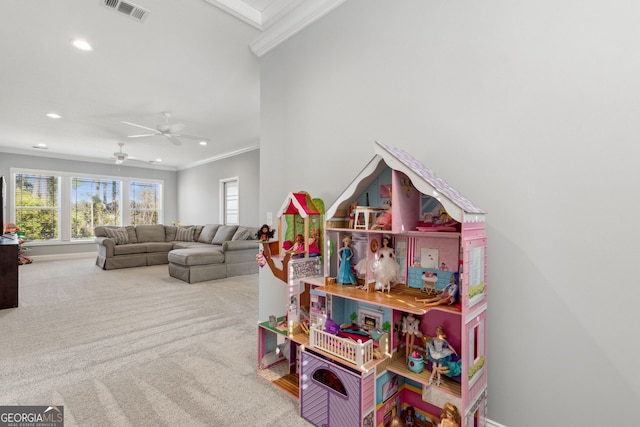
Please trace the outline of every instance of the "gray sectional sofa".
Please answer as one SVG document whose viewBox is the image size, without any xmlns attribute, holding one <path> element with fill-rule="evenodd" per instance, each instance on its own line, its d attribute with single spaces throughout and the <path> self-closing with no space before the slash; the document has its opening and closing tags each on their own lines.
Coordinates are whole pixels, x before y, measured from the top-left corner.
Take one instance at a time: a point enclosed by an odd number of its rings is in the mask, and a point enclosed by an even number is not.
<svg viewBox="0 0 640 427">
<path fill-rule="evenodd" d="M 105 270 L 163 264 L 169 264 L 169 275 L 189 283 L 257 273 L 258 265 L 256 258 L 259 249 L 256 239 L 257 227 L 233 226 L 214 224 L 191 226 L 174 226 L 157 224 L 120 227 L 107 225 L 95 227 L 94 231 L 98 248 L 96 264 Z"/>
</svg>

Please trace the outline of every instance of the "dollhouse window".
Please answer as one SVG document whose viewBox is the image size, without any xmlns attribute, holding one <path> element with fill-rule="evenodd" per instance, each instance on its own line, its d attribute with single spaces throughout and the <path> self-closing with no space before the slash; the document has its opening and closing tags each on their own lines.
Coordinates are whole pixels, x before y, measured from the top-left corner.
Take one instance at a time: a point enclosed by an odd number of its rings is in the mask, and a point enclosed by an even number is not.
<svg viewBox="0 0 640 427">
<path fill-rule="evenodd" d="M 335 391 L 347 397 L 347 393 L 345 388 L 342 382 L 336 374 L 329 370 L 325 369 L 319 369 L 314 372 L 313 377 L 314 380 Z"/>
</svg>

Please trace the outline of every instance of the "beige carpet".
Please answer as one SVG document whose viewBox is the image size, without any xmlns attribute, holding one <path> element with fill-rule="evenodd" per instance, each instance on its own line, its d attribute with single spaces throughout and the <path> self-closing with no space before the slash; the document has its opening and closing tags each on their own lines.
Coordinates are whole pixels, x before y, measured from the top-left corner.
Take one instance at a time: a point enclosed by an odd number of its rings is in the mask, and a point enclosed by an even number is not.
<svg viewBox="0 0 640 427">
<path fill-rule="evenodd" d="M 0 310 L 0 405 L 64 405 L 66 427 L 79 426 L 310 426 L 298 414 L 297 401 L 256 374 L 258 285 L 258 275 L 245 276 L 190 285 L 169 277 L 167 265 L 104 271 L 95 266 L 93 258 L 81 258 L 72 260 L 40 261 L 20 267 L 20 308 Z"/>
</svg>

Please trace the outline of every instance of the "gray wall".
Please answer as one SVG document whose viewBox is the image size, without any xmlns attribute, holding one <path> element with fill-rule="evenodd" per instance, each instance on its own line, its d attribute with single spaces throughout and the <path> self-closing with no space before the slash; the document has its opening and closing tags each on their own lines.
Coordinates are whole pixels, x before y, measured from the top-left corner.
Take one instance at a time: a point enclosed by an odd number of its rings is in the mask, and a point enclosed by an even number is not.
<svg viewBox="0 0 640 427">
<path fill-rule="evenodd" d="M 373 155 L 374 139 L 406 150 L 488 212 L 489 262 L 489 313 L 488 326 L 489 418 L 510 427 L 636 425 L 635 407 L 640 400 L 640 375 L 635 367 L 638 345 L 635 341 L 640 289 L 633 271 L 639 251 L 635 240 L 640 233 L 640 224 L 627 215 L 640 210 L 636 187 L 640 181 L 639 146 L 640 40 L 637 23 L 640 7 L 636 1 L 526 2 L 489 1 L 351 0 L 263 57 L 260 212 L 277 211 L 288 191 L 303 189 L 330 205 Z M 263 271 L 260 275 L 260 318 L 283 312 L 286 290 Z"/>
<path fill-rule="evenodd" d="M 259 159 L 261 150 L 254 150 L 249 152 L 178 172 L 178 210 L 176 219 L 185 224 L 223 223 L 219 213 L 220 187 L 220 180 L 235 177 L 239 178 L 239 189 L 240 195 L 239 208 L 240 216 L 239 221 L 241 225 L 254 226 L 259 226 L 258 195 L 258 186 L 260 175 Z"/>
</svg>

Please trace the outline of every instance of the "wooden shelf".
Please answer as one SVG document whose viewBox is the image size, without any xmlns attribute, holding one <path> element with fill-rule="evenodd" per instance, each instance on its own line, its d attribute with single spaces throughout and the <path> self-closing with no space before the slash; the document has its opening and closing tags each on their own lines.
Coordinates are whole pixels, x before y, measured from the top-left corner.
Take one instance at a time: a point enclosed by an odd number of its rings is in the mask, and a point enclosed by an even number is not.
<svg viewBox="0 0 640 427">
<path fill-rule="evenodd" d="M 355 285 L 326 285 L 316 288 L 328 294 L 381 306 L 412 313 L 418 315 L 424 314 L 430 310 L 439 310 L 460 313 L 458 309 L 452 306 L 442 305 L 434 307 L 425 307 L 422 303 L 414 301 L 417 298 L 424 298 L 425 294 L 420 289 L 414 288 L 410 288 L 404 284 L 398 284 L 391 288 L 391 292 L 379 292 L 381 291 L 368 292 L 364 289 L 360 289 Z"/>
</svg>

